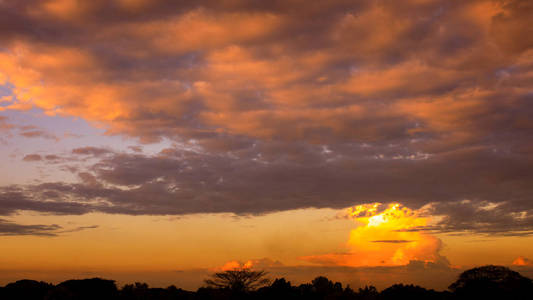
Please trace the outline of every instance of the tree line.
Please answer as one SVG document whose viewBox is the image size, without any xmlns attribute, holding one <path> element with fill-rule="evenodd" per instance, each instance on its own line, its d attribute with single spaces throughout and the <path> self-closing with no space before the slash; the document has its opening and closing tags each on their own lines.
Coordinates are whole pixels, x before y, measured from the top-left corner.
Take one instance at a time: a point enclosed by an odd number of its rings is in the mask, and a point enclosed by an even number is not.
<svg viewBox="0 0 533 300">
<path fill-rule="evenodd" d="M 270 281 L 266 272 L 247 269 L 239 269 L 215 273 L 205 281 L 205 285 L 196 291 L 188 291 L 172 286 L 165 288 L 151 288 L 145 283 L 127 284 L 121 288 L 117 288 L 115 281 L 97 278 L 65 281 L 56 285 L 32 280 L 22 280 L 0 287 L 0 299 L 5 300 L 19 299 L 26 300 L 164 300 L 193 300 L 258 299 L 363 300 L 385 300 L 402 299 L 417 300 L 428 299 L 435 300 L 498 299 L 509 299 L 518 300 L 533 299 L 533 281 L 505 267 L 490 265 L 468 270 L 459 275 L 458 279 L 450 285 L 448 291 L 437 291 L 413 285 L 395 284 L 381 291 L 372 286 L 355 289 L 330 280 L 323 276 L 317 277 L 309 283 L 294 285 L 283 277 Z"/>
</svg>

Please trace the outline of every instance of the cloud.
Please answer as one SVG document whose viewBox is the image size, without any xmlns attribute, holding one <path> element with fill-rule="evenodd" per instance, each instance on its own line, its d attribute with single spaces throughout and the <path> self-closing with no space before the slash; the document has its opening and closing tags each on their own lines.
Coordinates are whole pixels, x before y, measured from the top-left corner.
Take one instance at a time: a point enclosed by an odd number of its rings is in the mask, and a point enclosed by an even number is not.
<svg viewBox="0 0 533 300">
<path fill-rule="evenodd" d="M 7 132 L 9 133 L 15 131 L 13 130 L 18 130 L 18 135 L 27 138 L 38 138 L 49 139 L 58 141 L 60 139 L 53 134 L 43 129 L 37 127 L 33 125 L 22 125 L 10 123 L 7 121 L 9 117 L 0 116 L 0 132 Z"/>
<path fill-rule="evenodd" d="M 54 135 L 49 133 L 42 130 L 32 130 L 28 131 L 24 131 L 19 134 L 22 136 L 28 138 L 41 138 L 57 140 L 59 139 Z"/>
<path fill-rule="evenodd" d="M 27 225 L 19 224 L 1 219 L 0 220 L 0 236 L 39 236 L 52 237 L 67 233 L 77 232 L 85 230 L 98 228 L 99 226 L 94 225 L 92 226 L 82 226 L 70 229 L 66 229 L 61 226 L 56 224 L 46 225 Z"/>
<path fill-rule="evenodd" d="M 24 156 L 23 161 L 31 162 L 34 161 L 41 161 L 42 159 L 41 155 L 37 154 L 29 154 Z"/>
<path fill-rule="evenodd" d="M 517 257 L 512 263 L 515 266 L 533 266 L 533 261 L 532 261 L 529 259 L 522 256 Z"/>
<path fill-rule="evenodd" d="M 76 5 L 69 1 L 24 1 L 20 4 L 2 4 L 6 25 L 2 32 L 6 51 L 2 52 L 1 71 L 13 86 L 17 98 L 6 110 L 37 106 L 52 114 L 69 114 L 108 124 L 110 132 L 136 136 L 147 142 L 165 138 L 178 139 L 201 138 L 219 133 L 265 139 L 296 139 L 312 142 L 363 141 L 388 141 L 418 137 L 423 133 L 429 144 L 470 143 L 493 136 L 492 128 L 497 128 L 496 135 L 528 125 L 527 117 L 505 129 L 498 126 L 511 114 L 520 115 L 520 98 L 529 97 L 527 91 L 518 87 L 529 81 L 531 40 L 525 27 L 532 10 L 528 1 L 493 2 L 487 1 L 452 3 L 445 1 L 408 1 L 403 7 L 388 1 L 359 1 L 355 3 L 340 0 L 309 6 L 293 1 L 254 5 L 240 1 L 230 2 L 198 1 L 193 4 L 170 4 L 162 0 L 151 4 L 124 5 L 124 1 Z M 412 107 L 423 102 L 424 112 Z M 514 111 L 503 114 L 499 108 Z M 30 28 L 39 28 L 38 34 Z"/>
<path fill-rule="evenodd" d="M 407 1 L 400 5 L 392 1 L 332 1 L 303 5 L 301 1 L 197 1 L 189 3 L 161 1 L 95 1 L 76 5 L 70 1 L 28 1 L 2 2 L 0 26 L 0 83 L 12 86 L 13 96 L 2 101 L 2 110 L 24 110 L 36 106 L 49 115 L 77 116 L 107 129 L 107 133 L 131 136 L 146 144 L 166 139 L 180 146 L 153 156 L 134 149 L 131 154 L 91 146 L 73 149 L 72 154 L 94 157 L 98 162 L 77 167 L 82 183 L 50 182 L 40 185 L 2 187 L 1 201 L 7 201 L 6 192 L 22 202 L 8 201 L 0 211 L 9 214 L 19 210 L 80 214 L 94 211 L 130 214 L 181 214 L 211 212 L 255 214 L 306 207 L 342 208 L 358 204 L 399 202 L 415 210 L 427 205 L 432 215 L 441 216 L 440 223 L 401 229 L 405 232 L 455 231 L 494 234 L 528 234 L 533 230 L 531 173 L 533 148 L 532 95 L 533 46 L 529 26 L 533 7 L 530 1 Z M 20 132 L 34 135 L 41 130 L 29 128 Z M 0 128 L 7 128 L 5 117 L 0 119 Z M 409 244 L 387 242 L 374 245 Z M 379 241 L 404 239 L 373 239 Z"/>
<path fill-rule="evenodd" d="M 53 236 L 57 235 L 57 231 L 63 227 L 55 224 L 51 225 L 23 225 L 14 223 L 4 220 L 0 219 L 0 235 L 9 236 L 25 235 L 42 236 Z"/>
<path fill-rule="evenodd" d="M 70 229 L 68 229 L 62 230 L 58 232 L 59 234 L 68 233 L 77 232 L 86 230 L 91 229 L 96 229 L 100 227 L 97 225 L 92 225 L 90 226 L 82 226 Z"/>
<path fill-rule="evenodd" d="M 67 192 L 77 188 L 66 184 L 43 184 L 45 185 L 29 186 L 24 187 L 16 186 L 4 186 L 0 188 L 0 215 L 11 215 L 22 210 L 64 215 L 79 215 L 88 213 L 96 210 L 98 205 L 80 202 L 67 201 Z M 85 190 L 83 186 L 79 186 L 80 191 Z M 91 196 L 95 196 L 94 191 Z"/>
<path fill-rule="evenodd" d="M 115 152 L 109 149 L 77 148 L 79 153 L 100 155 L 93 161 L 69 169 L 82 180 L 76 183 L 50 182 L 33 185 L 7 186 L 1 188 L 0 201 L 6 201 L 0 213 L 10 214 L 18 210 L 31 210 L 64 214 L 82 214 L 94 211 L 138 215 L 179 215 L 195 213 L 214 213 L 257 214 L 301 208 L 340 208 L 377 201 L 384 203 L 399 202 L 411 209 L 424 208 L 424 214 L 437 217 L 438 222 L 394 229 L 400 232 L 473 232 L 491 234 L 529 234 L 533 229 L 532 209 L 528 197 L 533 194 L 531 189 L 530 162 L 485 148 L 476 148 L 433 155 L 412 153 L 402 145 L 350 144 L 325 146 L 294 142 L 265 142 L 251 140 L 218 146 L 232 150 L 227 152 L 207 152 L 192 145 L 165 149 L 154 155 L 126 152 Z M 400 240 L 413 240 L 410 238 L 386 237 L 380 238 L 376 236 L 371 241 Z M 11 197 L 20 201 L 9 201 Z"/>
<path fill-rule="evenodd" d="M 359 267 L 364 266 L 386 266 L 409 265 L 413 261 L 450 265 L 446 258 L 440 255 L 441 240 L 427 233 L 421 232 L 399 231 L 405 229 L 428 225 L 431 221 L 430 217 L 421 216 L 421 212 L 412 210 L 397 204 L 390 204 L 385 208 L 379 203 L 353 206 L 347 210 L 346 216 L 352 219 L 359 225 L 351 231 L 349 239 L 346 244 L 347 253 L 333 253 L 307 256 L 300 258 L 306 261 L 323 265 L 333 265 Z"/>
<path fill-rule="evenodd" d="M 108 149 L 102 148 L 100 148 L 88 146 L 87 147 L 77 148 L 73 149 L 72 152 L 73 154 L 80 155 L 85 155 L 100 156 L 106 154 L 112 153 L 112 151 Z"/>
<path fill-rule="evenodd" d="M 130 146 L 127 148 L 134 152 L 138 153 L 142 153 L 143 152 L 143 148 L 140 146 Z"/>
<path fill-rule="evenodd" d="M 47 155 L 33 154 L 29 154 L 24 156 L 22 160 L 26 162 L 37 162 L 45 160 L 43 161 L 50 163 L 57 163 L 63 161 L 65 159 L 57 155 L 51 154 Z"/>
<path fill-rule="evenodd" d="M 8 118 L 4 116 L 0 116 L 0 131 L 7 131 L 13 128 L 15 126 L 7 122 L 7 120 Z"/>
<path fill-rule="evenodd" d="M 252 259 L 245 262 L 244 263 L 236 260 L 229 261 L 225 263 L 220 267 L 212 269 L 215 271 L 225 271 L 239 269 L 260 269 L 258 270 L 279 267 L 283 267 L 283 264 L 279 261 L 268 258 L 262 258 L 260 259 Z"/>
</svg>

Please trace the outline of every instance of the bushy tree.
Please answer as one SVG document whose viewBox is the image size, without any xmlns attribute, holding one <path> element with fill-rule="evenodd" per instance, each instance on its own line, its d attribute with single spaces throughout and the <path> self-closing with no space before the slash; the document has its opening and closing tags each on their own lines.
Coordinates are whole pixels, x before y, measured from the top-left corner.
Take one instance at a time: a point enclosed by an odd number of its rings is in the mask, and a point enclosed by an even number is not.
<svg viewBox="0 0 533 300">
<path fill-rule="evenodd" d="M 489 265 L 468 270 L 459 275 L 459 279 L 448 287 L 456 295 L 458 299 L 473 299 L 472 297 L 479 299 L 532 299 L 533 291 L 533 284 L 531 280 L 508 268 L 500 266 Z"/>
<path fill-rule="evenodd" d="M 264 271 L 255 271 L 245 268 L 241 269 L 228 270 L 223 272 L 218 272 L 213 274 L 210 279 L 204 280 L 208 287 L 219 289 L 229 289 L 233 291 L 240 292 L 245 292 L 253 290 L 268 284 L 270 280 L 264 277 L 268 274 Z"/>
</svg>

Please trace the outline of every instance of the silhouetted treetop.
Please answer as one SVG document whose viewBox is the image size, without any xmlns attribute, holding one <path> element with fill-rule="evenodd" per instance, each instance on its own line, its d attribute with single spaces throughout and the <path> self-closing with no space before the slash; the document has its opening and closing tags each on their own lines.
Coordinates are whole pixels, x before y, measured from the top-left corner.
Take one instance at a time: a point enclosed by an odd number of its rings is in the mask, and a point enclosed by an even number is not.
<svg viewBox="0 0 533 300">
<path fill-rule="evenodd" d="M 490 265 L 471 269 L 464 272 L 459 276 L 458 280 L 449 286 L 449 289 L 455 293 L 461 299 L 467 299 L 474 297 L 481 299 L 497 299 L 503 297 L 510 299 L 533 299 L 533 283 L 530 279 L 521 275 L 517 272 L 513 271 L 506 267 L 500 266 Z"/>
<path fill-rule="evenodd" d="M 312 284 L 313 288 L 318 294 L 322 295 L 338 293 L 342 293 L 342 284 L 338 282 L 334 283 L 330 280 L 324 276 L 320 276 L 313 279 Z"/>
<path fill-rule="evenodd" d="M 41 299 L 47 295 L 54 286 L 50 284 L 44 282 L 40 282 L 32 280 L 20 280 L 13 283 L 10 283 L 5 286 L 1 295 L 0 293 L 0 299 Z"/>
<path fill-rule="evenodd" d="M 49 300 L 91 300 L 93 299 L 106 300 L 117 299 L 118 291 L 114 280 L 108 280 L 97 278 L 91 278 L 93 279 L 70 280 L 60 283 L 48 296 Z"/>
<path fill-rule="evenodd" d="M 267 273 L 264 271 L 254 271 L 245 268 L 241 269 L 228 270 L 223 272 L 218 272 L 212 275 L 210 279 L 205 280 L 205 282 L 208 286 L 208 287 L 220 289 L 229 289 L 233 291 L 249 291 L 254 290 L 260 287 L 268 284 L 271 281 L 265 277 Z"/>
<path fill-rule="evenodd" d="M 467 288 L 468 286 L 479 282 L 488 283 L 500 286 L 521 284 L 531 284 L 531 280 L 521 275 L 517 272 L 513 271 L 506 267 L 500 266 L 490 265 L 471 269 L 461 273 L 458 280 L 449 286 L 450 290 L 455 291 L 459 289 Z"/>
</svg>

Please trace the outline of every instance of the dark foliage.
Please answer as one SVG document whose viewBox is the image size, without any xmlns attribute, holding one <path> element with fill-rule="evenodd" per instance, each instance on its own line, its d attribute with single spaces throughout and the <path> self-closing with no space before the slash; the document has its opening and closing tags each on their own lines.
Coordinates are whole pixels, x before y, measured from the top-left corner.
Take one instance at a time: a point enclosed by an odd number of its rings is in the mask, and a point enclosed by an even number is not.
<svg viewBox="0 0 533 300">
<path fill-rule="evenodd" d="M 263 300 L 269 299 L 320 300 L 382 300 L 403 299 L 416 300 L 429 299 L 433 300 L 492 299 L 533 299 L 533 284 L 531 280 L 505 267 L 493 266 L 486 266 L 465 271 L 461 274 L 456 282 L 450 285 L 450 291 L 435 291 L 412 285 L 396 284 L 379 292 L 374 286 L 367 286 L 356 291 L 348 286 L 344 288 L 341 283 L 332 281 L 322 276 L 315 278 L 312 282 L 295 286 L 283 278 L 275 279 L 271 284 L 255 289 L 265 283 L 264 272 L 259 272 L 251 277 L 237 277 L 252 279 L 254 284 L 243 287 L 240 283 L 235 286 L 231 284 L 202 287 L 195 292 L 187 291 L 171 286 L 167 288 L 151 288 L 145 283 L 126 284 L 121 290 L 117 289 L 114 281 L 101 279 L 69 280 L 55 286 L 51 284 L 29 280 L 23 280 L 11 283 L 0 289 L 0 300 L 63 300 L 72 299 L 81 300 L 90 299 L 109 300 L 113 299 L 128 300 L 234 300 L 256 299 Z"/>
<path fill-rule="evenodd" d="M 483 299 L 533 299 L 533 284 L 531 279 L 524 277 L 517 272 L 511 270 L 505 267 L 489 265 L 468 270 L 462 273 L 457 281 L 450 285 L 449 289 L 454 292 L 458 299 L 473 299 L 472 297 Z"/>
<path fill-rule="evenodd" d="M 138 283 L 125 285 L 120 292 L 118 299 L 125 300 L 147 300 L 152 299 L 163 300 L 186 299 L 193 299 L 194 293 L 180 289 L 179 289 L 174 286 L 170 286 L 166 289 L 160 288 L 151 288 L 145 283 L 140 283 L 136 282 Z"/>
<path fill-rule="evenodd" d="M 4 287 L 0 293 L 0 299 L 42 299 L 55 287 L 52 285 L 44 282 L 40 282 L 32 280 L 21 280 L 16 282 L 8 284 Z"/>
<path fill-rule="evenodd" d="M 265 277 L 267 273 L 263 271 L 254 271 L 247 269 L 236 269 L 222 272 L 218 272 L 212 275 L 210 279 L 204 280 L 208 287 L 216 289 L 228 289 L 235 293 L 245 293 L 256 289 L 262 286 L 267 285 L 270 281 Z"/>
<path fill-rule="evenodd" d="M 428 290 L 419 286 L 398 284 L 396 284 L 384 290 L 380 294 L 380 299 L 384 300 L 403 299 L 416 300 L 431 299 L 435 300 L 446 299 L 450 299 L 449 293 L 443 292 L 437 292 L 433 290 Z"/>
<path fill-rule="evenodd" d="M 75 280 L 69 280 L 61 283 L 52 290 L 50 292 L 45 299 L 50 300 L 94 300 L 92 299 L 109 300 L 116 299 L 118 296 L 118 291 L 114 281 L 112 280 L 107 280 L 96 278 L 91 279 Z"/>
</svg>

